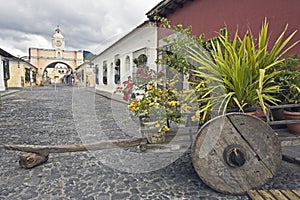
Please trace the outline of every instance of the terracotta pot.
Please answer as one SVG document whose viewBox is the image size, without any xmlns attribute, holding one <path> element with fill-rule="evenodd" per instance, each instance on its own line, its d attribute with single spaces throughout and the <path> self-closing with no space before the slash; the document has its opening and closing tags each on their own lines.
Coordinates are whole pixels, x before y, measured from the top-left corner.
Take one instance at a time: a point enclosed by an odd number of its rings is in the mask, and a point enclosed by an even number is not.
<svg viewBox="0 0 300 200">
<path fill-rule="evenodd" d="M 285 119 L 290 120 L 300 120 L 300 112 L 294 112 L 284 111 L 283 114 L 284 112 Z M 292 133 L 298 135 L 300 135 L 300 122 L 298 123 L 287 124 L 288 130 Z"/>
<path fill-rule="evenodd" d="M 265 117 L 265 115 L 262 110 L 255 110 L 257 111 L 250 112 L 246 112 L 246 114 L 251 115 L 256 117 L 261 118 Z"/>
</svg>

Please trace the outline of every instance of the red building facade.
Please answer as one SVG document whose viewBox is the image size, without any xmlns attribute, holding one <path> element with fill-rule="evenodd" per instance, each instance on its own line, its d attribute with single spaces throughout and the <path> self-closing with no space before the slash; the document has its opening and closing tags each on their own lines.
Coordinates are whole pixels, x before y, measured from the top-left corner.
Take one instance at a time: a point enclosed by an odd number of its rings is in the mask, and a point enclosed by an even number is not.
<svg viewBox="0 0 300 200">
<path fill-rule="evenodd" d="M 199 35 L 204 32 L 206 39 L 207 39 L 217 36 L 220 29 L 226 26 L 232 35 L 238 28 L 240 34 L 243 35 L 247 29 L 250 29 L 254 37 L 258 37 L 258 33 L 265 18 L 267 18 L 269 23 L 269 28 L 270 44 L 274 44 L 275 40 L 285 28 L 286 24 L 289 24 L 287 35 L 300 28 L 300 0 L 216 0 L 167 0 L 163 1 L 146 14 L 150 20 L 156 15 L 167 17 L 172 25 L 181 24 L 185 27 L 192 26 L 194 35 Z M 300 44 L 299 44 L 290 50 L 287 54 L 295 53 L 300 55 Z M 298 31 L 290 43 L 291 44 L 300 39 L 300 34 Z M 162 32 L 159 32 L 159 39 L 165 36 Z"/>
</svg>

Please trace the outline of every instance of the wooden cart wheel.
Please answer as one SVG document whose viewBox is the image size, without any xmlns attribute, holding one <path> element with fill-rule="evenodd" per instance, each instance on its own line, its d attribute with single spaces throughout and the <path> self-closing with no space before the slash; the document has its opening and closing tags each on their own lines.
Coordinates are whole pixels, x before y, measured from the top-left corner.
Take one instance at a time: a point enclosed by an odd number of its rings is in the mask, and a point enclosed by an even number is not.
<svg viewBox="0 0 300 200">
<path fill-rule="evenodd" d="M 234 194 L 242 194 L 249 190 L 263 186 L 267 182 L 276 174 L 277 170 L 280 165 L 282 156 L 280 143 L 273 129 L 263 121 L 256 117 L 241 113 L 231 113 L 214 118 L 201 127 L 192 146 L 192 157 L 194 168 L 201 179 L 210 187 L 218 192 Z"/>
</svg>

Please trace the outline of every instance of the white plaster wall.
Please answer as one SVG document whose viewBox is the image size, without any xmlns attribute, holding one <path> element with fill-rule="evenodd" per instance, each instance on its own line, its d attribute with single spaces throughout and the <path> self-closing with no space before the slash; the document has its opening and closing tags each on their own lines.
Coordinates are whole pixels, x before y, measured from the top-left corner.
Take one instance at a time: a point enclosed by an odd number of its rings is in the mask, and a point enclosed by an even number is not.
<svg viewBox="0 0 300 200">
<path fill-rule="evenodd" d="M 121 71 L 120 83 L 126 80 L 129 75 L 133 76 L 132 75 L 133 65 L 134 67 L 133 58 L 133 52 L 134 52 L 143 48 L 147 48 L 147 58 L 148 56 L 147 65 L 156 70 L 156 66 L 155 61 L 157 57 L 156 49 L 157 47 L 157 27 L 147 25 L 142 27 L 135 29 L 117 42 L 101 53 L 93 60 L 94 66 L 98 65 L 99 69 L 99 85 L 95 85 L 95 88 L 98 90 L 104 91 L 112 93 L 116 89 L 117 85 L 114 82 L 114 66 L 115 68 L 114 60 L 116 55 L 118 55 L 121 61 L 120 67 Z M 108 70 L 107 72 L 108 76 L 108 84 L 106 85 L 103 84 L 103 61 L 106 61 Z M 126 57 L 129 56 L 130 60 L 130 71 L 126 71 Z M 111 63 L 113 63 L 113 67 L 111 67 Z"/>
<path fill-rule="evenodd" d="M 3 62 L 2 59 L 3 57 L 0 55 L 0 91 L 5 91 L 4 74 Z"/>
<path fill-rule="evenodd" d="M 76 76 L 75 76 L 78 86 L 85 86 L 94 87 L 95 83 L 94 82 L 94 68 L 92 67 L 91 66 L 89 62 L 87 64 L 87 62 L 80 65 L 81 66 L 76 69 Z M 81 77 L 80 77 L 79 81 L 77 78 L 77 74 L 80 74 L 80 76 L 82 75 L 82 70 L 84 75 L 82 81 Z M 87 86 L 87 81 L 90 84 L 88 85 Z"/>
</svg>

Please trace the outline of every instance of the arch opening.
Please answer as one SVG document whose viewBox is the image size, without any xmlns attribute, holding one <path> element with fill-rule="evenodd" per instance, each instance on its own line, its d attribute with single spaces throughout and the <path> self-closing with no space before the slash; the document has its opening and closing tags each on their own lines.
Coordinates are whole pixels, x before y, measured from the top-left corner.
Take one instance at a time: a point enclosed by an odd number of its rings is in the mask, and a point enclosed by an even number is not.
<svg viewBox="0 0 300 200">
<path fill-rule="evenodd" d="M 54 62 L 45 67 L 43 71 L 42 78 L 44 84 L 60 83 L 64 84 L 71 85 L 74 83 L 74 70 L 68 64 L 61 62 Z"/>
</svg>

